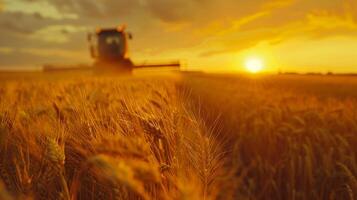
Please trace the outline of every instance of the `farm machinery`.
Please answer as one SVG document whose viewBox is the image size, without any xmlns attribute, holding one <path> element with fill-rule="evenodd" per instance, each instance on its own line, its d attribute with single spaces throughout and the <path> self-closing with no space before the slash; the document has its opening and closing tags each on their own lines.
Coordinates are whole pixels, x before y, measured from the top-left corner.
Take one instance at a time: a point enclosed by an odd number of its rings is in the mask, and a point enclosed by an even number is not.
<svg viewBox="0 0 357 200">
<path fill-rule="evenodd" d="M 92 69 L 100 71 L 106 70 L 124 72 L 130 72 L 134 69 L 141 68 L 152 68 L 163 67 L 180 68 L 180 62 L 177 61 L 173 62 L 163 63 L 143 64 L 135 65 L 129 57 L 128 41 L 132 39 L 133 37 L 131 33 L 126 32 L 125 26 L 120 26 L 116 28 L 99 28 L 93 33 L 88 34 L 87 38 L 89 45 L 89 49 L 91 57 L 96 60 L 92 66 L 83 66 L 59 67 L 51 65 L 45 65 L 43 69 L 48 72 L 52 71 L 75 70 L 88 69 Z"/>
</svg>

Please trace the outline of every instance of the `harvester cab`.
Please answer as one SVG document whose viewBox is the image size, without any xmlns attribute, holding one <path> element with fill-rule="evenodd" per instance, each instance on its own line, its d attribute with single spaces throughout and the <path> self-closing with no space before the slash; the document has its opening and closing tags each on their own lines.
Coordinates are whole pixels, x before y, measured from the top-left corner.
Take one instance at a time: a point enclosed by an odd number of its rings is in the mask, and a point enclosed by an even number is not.
<svg viewBox="0 0 357 200">
<path fill-rule="evenodd" d="M 95 59 L 95 67 L 111 66 L 118 69 L 127 70 L 131 70 L 135 67 L 129 57 L 128 50 L 128 40 L 133 38 L 132 37 L 131 33 L 127 33 L 125 30 L 125 26 L 121 26 L 121 27 L 109 29 L 97 29 L 94 35 L 93 33 L 88 34 L 88 39 L 90 52 L 91 56 Z"/>
</svg>

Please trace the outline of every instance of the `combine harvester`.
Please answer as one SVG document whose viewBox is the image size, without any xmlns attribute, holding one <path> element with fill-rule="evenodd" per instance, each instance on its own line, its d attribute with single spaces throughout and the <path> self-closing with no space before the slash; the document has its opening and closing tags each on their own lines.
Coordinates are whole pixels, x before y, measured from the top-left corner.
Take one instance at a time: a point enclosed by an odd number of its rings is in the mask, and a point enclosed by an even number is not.
<svg viewBox="0 0 357 200">
<path fill-rule="evenodd" d="M 135 65 L 129 57 L 128 50 L 128 40 L 132 39 L 132 34 L 125 31 L 126 26 L 121 26 L 117 28 L 101 29 L 97 29 L 96 33 L 89 33 L 88 36 L 89 48 L 91 57 L 95 59 L 94 65 L 92 66 L 81 65 L 77 66 L 67 66 L 43 65 L 43 72 L 69 71 L 76 70 L 93 70 L 99 72 L 105 71 L 127 73 L 131 73 L 134 69 L 141 68 L 154 68 L 161 67 L 180 68 L 180 62 L 179 62 L 148 64 Z"/>
</svg>

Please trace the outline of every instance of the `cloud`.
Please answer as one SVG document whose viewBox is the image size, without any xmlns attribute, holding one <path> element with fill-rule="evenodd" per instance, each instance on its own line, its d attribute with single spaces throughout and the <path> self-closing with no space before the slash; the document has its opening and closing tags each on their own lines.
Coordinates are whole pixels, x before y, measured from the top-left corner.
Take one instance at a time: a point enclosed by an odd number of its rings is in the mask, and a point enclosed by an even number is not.
<svg viewBox="0 0 357 200">
<path fill-rule="evenodd" d="M 345 34 L 351 32 L 357 33 L 357 24 L 353 17 L 347 13 L 344 15 L 337 15 L 326 12 L 317 12 L 319 13 L 314 13 L 307 15 L 307 19 L 308 23 L 309 26 L 313 27 L 312 34 L 317 35 L 330 35 L 335 32 L 335 33 L 340 31 L 341 32 Z"/>
<path fill-rule="evenodd" d="M 146 4 L 147 8 L 153 15 L 166 22 L 173 22 L 191 20 L 195 18 L 195 15 L 200 13 L 199 8 L 204 6 L 202 4 L 208 0 L 194 0 L 190 1 L 172 0 L 147 0 Z"/>
<path fill-rule="evenodd" d="M 120 17 L 129 14 L 135 6 L 139 5 L 139 2 L 136 0 L 100 0 L 102 1 L 94 0 L 48 0 L 48 2 L 56 7 L 60 12 L 74 14 L 78 15 L 80 17 L 87 17 L 105 19 L 116 17 Z"/>
<path fill-rule="evenodd" d="M 274 44 L 282 43 L 297 37 L 305 37 L 309 39 L 319 39 L 339 35 L 356 35 L 357 7 L 357 0 L 249 0 L 227 0 L 223 1 L 215 0 L 5 0 L 7 7 L 0 15 L 0 32 L 3 36 L 0 40 L 0 48 L 9 48 L 46 49 L 57 48 L 70 51 L 81 50 L 86 53 L 85 31 L 89 28 L 113 26 L 126 22 L 135 35 L 135 40 L 129 44 L 134 54 L 160 57 L 163 52 L 182 52 L 186 51 L 193 56 L 197 55 L 202 58 L 244 50 L 263 42 Z M 26 58 L 30 56 L 27 51 Z M 39 59 L 39 55 L 33 55 Z"/>
<path fill-rule="evenodd" d="M 21 12 L 3 12 L 0 18 L 0 22 L 1 32 L 10 32 L 14 34 L 25 35 L 31 34 L 37 30 L 47 26 L 51 24 L 55 23 L 55 21 L 51 19 L 46 19 L 40 14 L 39 13 L 29 14 Z"/>
<path fill-rule="evenodd" d="M 50 25 L 36 31 L 28 37 L 32 38 L 30 39 L 38 40 L 46 42 L 61 44 L 59 43 L 65 43 L 69 42 L 69 35 L 78 32 L 84 32 L 88 29 L 86 27 L 67 25 Z"/>
<path fill-rule="evenodd" d="M 0 54 L 5 54 L 3 55 L 7 54 L 11 54 L 14 50 L 13 48 L 5 47 L 0 47 Z"/>
</svg>

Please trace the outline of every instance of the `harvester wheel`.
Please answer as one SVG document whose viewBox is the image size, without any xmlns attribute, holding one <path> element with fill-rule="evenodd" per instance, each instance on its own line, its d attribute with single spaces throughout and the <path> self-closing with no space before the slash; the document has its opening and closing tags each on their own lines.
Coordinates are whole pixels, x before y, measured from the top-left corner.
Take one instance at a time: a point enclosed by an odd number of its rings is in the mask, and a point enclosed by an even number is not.
<svg viewBox="0 0 357 200">
<path fill-rule="evenodd" d="M 133 62 L 129 59 L 124 59 L 121 63 L 121 67 L 127 69 L 131 71 L 133 70 L 134 66 Z"/>
</svg>

